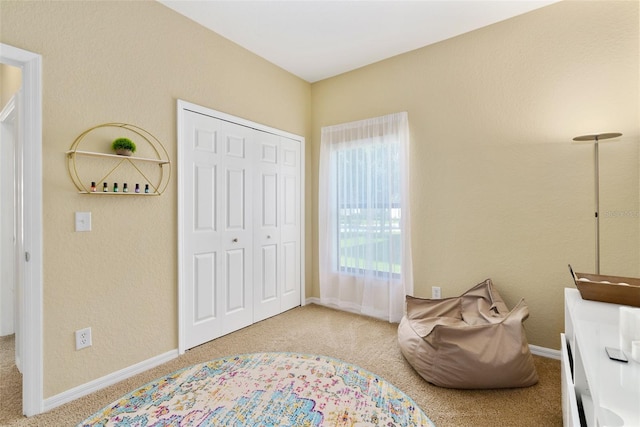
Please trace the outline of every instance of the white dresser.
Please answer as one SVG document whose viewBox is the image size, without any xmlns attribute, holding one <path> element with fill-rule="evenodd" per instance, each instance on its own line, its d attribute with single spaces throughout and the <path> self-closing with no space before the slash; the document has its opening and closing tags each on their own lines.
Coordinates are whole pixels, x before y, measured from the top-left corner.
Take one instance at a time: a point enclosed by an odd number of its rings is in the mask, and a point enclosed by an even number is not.
<svg viewBox="0 0 640 427">
<path fill-rule="evenodd" d="M 565 293 L 565 333 L 561 335 L 562 359 L 562 394 L 563 420 L 565 426 L 619 426 L 640 427 L 640 364 L 627 355 L 629 363 L 623 363 L 610 360 L 605 351 L 606 346 L 619 348 L 619 305 L 585 300 L 582 299 L 578 290 L 566 288 Z"/>
</svg>

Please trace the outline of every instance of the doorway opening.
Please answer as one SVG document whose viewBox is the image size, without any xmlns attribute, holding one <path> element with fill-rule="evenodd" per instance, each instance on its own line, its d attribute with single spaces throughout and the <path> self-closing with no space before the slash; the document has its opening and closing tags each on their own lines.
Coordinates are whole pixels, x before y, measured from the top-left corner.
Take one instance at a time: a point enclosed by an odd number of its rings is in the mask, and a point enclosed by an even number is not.
<svg viewBox="0 0 640 427">
<path fill-rule="evenodd" d="M 15 234 L 14 264 L 16 268 L 16 276 L 12 279 L 15 285 L 16 302 L 13 306 L 16 332 L 16 353 L 20 359 L 16 360 L 22 371 L 22 414 L 30 416 L 44 412 L 43 399 L 43 341 L 42 320 L 43 316 L 42 261 L 42 79 L 42 57 L 38 54 L 0 43 L 0 63 L 19 68 L 21 72 L 21 83 L 20 94 L 14 106 L 14 119 L 11 132 L 14 143 L 15 170 L 13 172 L 16 199 L 11 210 L 18 213 L 14 216 L 16 233 Z"/>
</svg>

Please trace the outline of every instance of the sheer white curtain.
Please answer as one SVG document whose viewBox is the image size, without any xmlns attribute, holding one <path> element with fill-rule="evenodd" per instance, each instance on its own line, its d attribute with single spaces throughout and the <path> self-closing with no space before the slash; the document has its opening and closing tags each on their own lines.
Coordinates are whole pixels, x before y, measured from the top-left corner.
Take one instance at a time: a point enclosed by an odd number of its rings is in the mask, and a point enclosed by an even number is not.
<svg viewBox="0 0 640 427">
<path fill-rule="evenodd" d="M 404 312 L 405 294 L 413 294 L 413 287 L 408 190 L 409 174 L 409 139 L 408 114 L 404 112 L 365 120 L 322 128 L 319 179 L 319 253 L 320 295 L 321 303 L 395 322 L 400 320 Z"/>
</svg>

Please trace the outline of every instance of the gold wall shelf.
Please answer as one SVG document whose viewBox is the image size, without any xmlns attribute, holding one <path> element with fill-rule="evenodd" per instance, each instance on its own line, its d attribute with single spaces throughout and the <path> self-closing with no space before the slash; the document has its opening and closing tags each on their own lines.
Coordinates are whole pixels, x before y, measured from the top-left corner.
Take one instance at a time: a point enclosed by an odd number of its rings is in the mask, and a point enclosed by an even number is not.
<svg viewBox="0 0 640 427">
<path fill-rule="evenodd" d="M 133 196 L 154 196 L 161 195 L 166 189 L 170 180 L 171 170 L 171 164 L 167 151 L 157 138 L 145 130 L 134 125 L 122 123 L 107 123 L 96 126 L 85 131 L 76 138 L 69 151 L 66 152 L 68 169 L 71 180 L 81 194 L 100 195 Z M 105 152 L 111 149 L 111 142 L 117 137 L 128 137 L 136 143 L 138 156 L 124 156 Z M 134 184 L 149 185 L 150 192 L 146 193 L 142 190 L 138 194 L 134 190 Z M 120 186 L 120 192 L 112 192 L 112 182 L 118 182 Z M 123 183 L 129 183 L 129 192 L 122 192 Z M 108 182 L 109 192 L 103 192 L 103 182 Z M 92 193 L 91 189 L 91 182 L 95 182 L 97 188 Z"/>
</svg>

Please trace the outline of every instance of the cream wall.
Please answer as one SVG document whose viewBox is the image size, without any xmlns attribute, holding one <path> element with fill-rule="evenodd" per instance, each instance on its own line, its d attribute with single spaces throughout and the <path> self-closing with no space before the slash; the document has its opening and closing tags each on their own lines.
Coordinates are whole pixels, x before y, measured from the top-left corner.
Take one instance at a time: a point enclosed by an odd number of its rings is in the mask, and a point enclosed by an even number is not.
<svg viewBox="0 0 640 427">
<path fill-rule="evenodd" d="M 1 1 L 0 41 L 43 55 L 43 91 L 44 319 L 44 398 L 50 397 L 92 380 L 177 348 L 177 202 L 175 173 L 176 147 L 176 102 L 179 98 L 309 138 L 310 85 L 183 17 L 157 2 L 13 2 Z M 172 181 L 163 196 L 143 198 L 88 197 L 78 194 L 67 174 L 65 152 L 80 133 L 94 125 L 109 122 L 132 123 L 153 133 L 166 147 L 174 164 Z M 78 351 L 74 350 L 74 330 L 91 326 L 94 346 Z M 74 211 L 92 211 L 92 232 L 74 233 Z"/>
<path fill-rule="evenodd" d="M 602 217 L 602 273 L 639 276 L 638 164 L 639 126 L 639 25 L 638 2 L 586 2 L 566 1 L 312 85 L 313 190 L 317 192 L 320 127 L 400 111 L 408 111 L 412 137 L 411 194 L 415 295 L 430 298 L 432 286 L 441 286 L 444 297 L 454 296 L 490 276 L 510 307 L 524 297 L 531 312 L 525 325 L 531 344 L 557 349 L 563 325 L 563 287 L 573 287 L 566 265 L 570 262 L 578 272 L 594 272 L 594 208 L 593 145 L 571 143 L 574 136 L 597 132 L 623 132 L 620 142 L 601 145 L 601 212 L 629 212 L 627 217 Z M 314 295 L 318 295 L 317 264 L 314 257 Z M 317 244 L 317 211 L 314 207 L 314 248 Z"/>
</svg>

